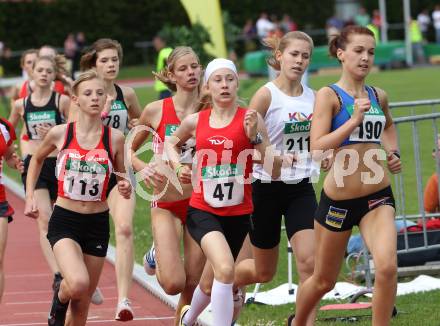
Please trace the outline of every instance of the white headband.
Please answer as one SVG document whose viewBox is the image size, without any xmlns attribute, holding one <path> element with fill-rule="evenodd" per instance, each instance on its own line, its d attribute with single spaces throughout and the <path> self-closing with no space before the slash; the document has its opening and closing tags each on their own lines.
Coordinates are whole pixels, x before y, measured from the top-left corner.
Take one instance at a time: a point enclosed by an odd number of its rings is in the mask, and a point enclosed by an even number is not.
<svg viewBox="0 0 440 326">
<path fill-rule="evenodd" d="M 238 80 L 238 75 L 236 67 L 233 61 L 227 59 L 221 58 L 216 58 L 209 63 L 206 68 L 204 76 L 204 83 L 206 84 L 211 75 L 217 70 L 222 68 L 226 68 L 231 70 L 236 75 Z"/>
</svg>

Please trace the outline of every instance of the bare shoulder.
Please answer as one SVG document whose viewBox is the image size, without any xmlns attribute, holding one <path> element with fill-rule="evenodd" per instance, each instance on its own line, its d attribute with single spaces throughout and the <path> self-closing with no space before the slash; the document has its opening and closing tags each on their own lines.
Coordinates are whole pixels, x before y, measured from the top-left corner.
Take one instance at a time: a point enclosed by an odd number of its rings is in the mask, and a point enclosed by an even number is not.
<svg viewBox="0 0 440 326">
<path fill-rule="evenodd" d="M 113 143 L 118 143 L 122 141 L 123 143 L 125 139 L 125 138 L 124 134 L 119 130 L 114 128 L 111 128 L 111 138 Z"/>
<path fill-rule="evenodd" d="M 270 105 L 272 100 L 272 96 L 270 91 L 267 87 L 263 86 L 262 85 L 252 97 L 249 105 L 249 109 L 253 109 L 260 113 L 263 116 L 265 116 L 268 109 Z"/>
<path fill-rule="evenodd" d="M 152 127 L 156 129 L 162 117 L 162 105 L 163 101 L 161 100 L 157 100 L 146 105 L 141 114 L 140 119 L 140 124 L 147 125 Z"/>
<path fill-rule="evenodd" d="M 133 88 L 128 86 L 120 85 L 119 86 L 121 89 L 124 96 L 124 98 L 132 98 L 137 95 L 136 94 Z"/>
</svg>

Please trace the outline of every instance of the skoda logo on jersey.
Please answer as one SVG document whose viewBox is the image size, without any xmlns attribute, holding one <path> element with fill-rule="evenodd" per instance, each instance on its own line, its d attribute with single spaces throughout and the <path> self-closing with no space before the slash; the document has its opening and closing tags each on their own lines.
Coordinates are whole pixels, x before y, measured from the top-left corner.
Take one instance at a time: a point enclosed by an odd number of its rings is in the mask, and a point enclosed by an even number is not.
<svg viewBox="0 0 440 326">
<path fill-rule="evenodd" d="M 222 136 L 213 136 L 209 138 L 208 139 L 208 140 L 211 144 L 216 145 L 221 145 L 225 143 L 225 142 L 229 140 L 226 137 Z"/>
</svg>

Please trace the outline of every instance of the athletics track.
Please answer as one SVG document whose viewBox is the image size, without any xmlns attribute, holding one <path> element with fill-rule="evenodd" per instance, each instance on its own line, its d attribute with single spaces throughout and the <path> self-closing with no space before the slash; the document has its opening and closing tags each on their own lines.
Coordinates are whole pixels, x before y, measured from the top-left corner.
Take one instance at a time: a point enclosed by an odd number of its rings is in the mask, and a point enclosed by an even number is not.
<svg viewBox="0 0 440 326">
<path fill-rule="evenodd" d="M 2 302 L 0 306 L 0 326 L 24 326 L 47 325 L 47 317 L 52 298 L 51 284 L 53 278 L 43 257 L 39 245 L 36 221 L 24 216 L 24 201 L 11 191 L 7 191 L 7 199 L 15 210 L 14 221 L 9 224 L 9 232 L 5 258 L 5 289 Z M 123 323 L 114 321 L 115 310 L 117 302 L 117 293 L 114 266 L 106 260 L 100 280 L 99 286 L 103 293 L 104 301 L 102 305 L 91 305 L 87 325 L 133 325 L 170 326 L 174 324 L 174 310 L 149 293 L 137 283 L 133 282 L 130 295 L 135 315 L 135 321 Z"/>
</svg>

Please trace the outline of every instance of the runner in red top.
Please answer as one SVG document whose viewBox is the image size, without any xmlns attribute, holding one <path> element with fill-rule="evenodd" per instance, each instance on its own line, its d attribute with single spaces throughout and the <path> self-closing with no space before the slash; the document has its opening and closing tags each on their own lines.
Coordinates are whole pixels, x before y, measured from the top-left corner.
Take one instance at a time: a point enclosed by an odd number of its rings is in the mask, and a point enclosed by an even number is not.
<svg viewBox="0 0 440 326">
<path fill-rule="evenodd" d="M 132 147 L 132 158 L 133 168 L 142 176 L 139 180 L 145 180 L 145 184 L 154 186 L 153 196 L 145 196 L 151 203 L 151 220 L 154 244 L 144 257 L 144 266 L 147 273 L 152 275 L 156 272 L 157 278 L 166 293 L 172 295 L 181 293 L 176 311 L 176 321 L 180 315 L 180 308 L 190 303 L 195 287 L 200 278 L 205 260 L 200 248 L 190 236 L 185 226 L 187 211 L 192 190 L 191 184 L 181 184 L 169 166 L 164 152 L 164 142 L 177 128 L 185 117 L 197 111 L 199 106 L 199 91 L 202 69 L 198 57 L 190 47 L 176 47 L 171 53 L 167 60 L 167 66 L 163 71 L 156 73 L 156 77 L 166 84 L 175 94 L 174 96 L 153 102 L 147 105 L 140 118 L 139 128 L 144 130 L 137 132 Z M 147 139 L 149 132 L 153 133 L 153 150 L 155 154 L 154 158 L 148 163 L 141 160 L 134 154 Z M 180 157 L 180 163 L 192 166 L 195 139 L 189 139 Z M 182 234 L 184 245 L 184 261 L 180 253 L 180 241 Z M 164 175 L 164 166 L 169 169 L 173 180 Z"/>
<path fill-rule="evenodd" d="M 5 118 L 0 118 L 0 304 L 4 288 L 4 273 L 3 269 L 4 265 L 3 263 L 7 240 L 8 228 L 8 223 L 12 221 L 12 216 L 14 211 L 7 201 L 4 187 L 2 179 L 2 171 L 3 159 L 7 162 L 8 166 L 23 171 L 23 164 L 14 150 L 13 146 L 13 142 L 16 138 L 15 132 L 13 127 Z"/>
<path fill-rule="evenodd" d="M 209 302 L 209 297 L 206 293 L 212 292 L 210 298 L 213 315 L 213 324 L 217 326 L 231 326 L 233 314 L 233 298 L 234 262 L 248 232 L 250 215 L 252 211 L 252 202 L 250 188 L 254 147 L 263 159 L 269 143 L 263 120 L 257 115 L 256 111 L 239 108 L 237 104 L 238 76 L 236 68 L 232 61 L 224 59 L 215 59 L 208 64 L 205 73 L 205 90 L 211 97 L 212 107 L 191 115 L 184 119 L 172 138 L 165 142 L 168 157 L 182 183 L 191 183 L 191 171 L 189 167 L 179 163 L 180 146 L 191 137 L 196 137 L 196 154 L 197 166 L 192 169 L 196 171 L 193 183 L 194 187 L 187 219 L 187 227 L 192 237 L 201 247 L 208 261 L 199 284 L 203 292 L 195 292 L 190 307 L 182 308 L 180 325 L 192 325 Z M 278 157 L 273 164 L 265 164 L 269 173 L 276 177 L 280 174 L 281 161 Z M 212 270 L 215 278 L 212 284 Z"/>
<path fill-rule="evenodd" d="M 49 325 L 64 325 L 68 306 L 71 303 L 68 325 L 85 325 L 90 301 L 99 280 L 107 250 L 109 238 L 109 216 L 105 188 L 108 183 L 110 174 L 113 170 L 113 161 L 116 171 L 124 173 L 124 136 L 119 130 L 103 127 L 100 115 L 104 107 L 106 96 L 103 82 L 94 71 L 87 71 L 80 75 L 73 85 L 73 99 L 81 112 L 76 123 L 56 126 L 51 129 L 32 158 L 28 171 L 25 214 L 30 217 L 38 218 L 39 212 L 34 193 L 38 175 L 46 156 L 57 148 L 60 152 L 57 162 L 58 176 L 62 186 L 51 217 L 47 236 L 64 278 L 55 291 L 48 321 Z M 127 180 L 119 180 L 117 187 L 122 196 L 129 198 L 131 194 L 131 186 Z"/>
</svg>

